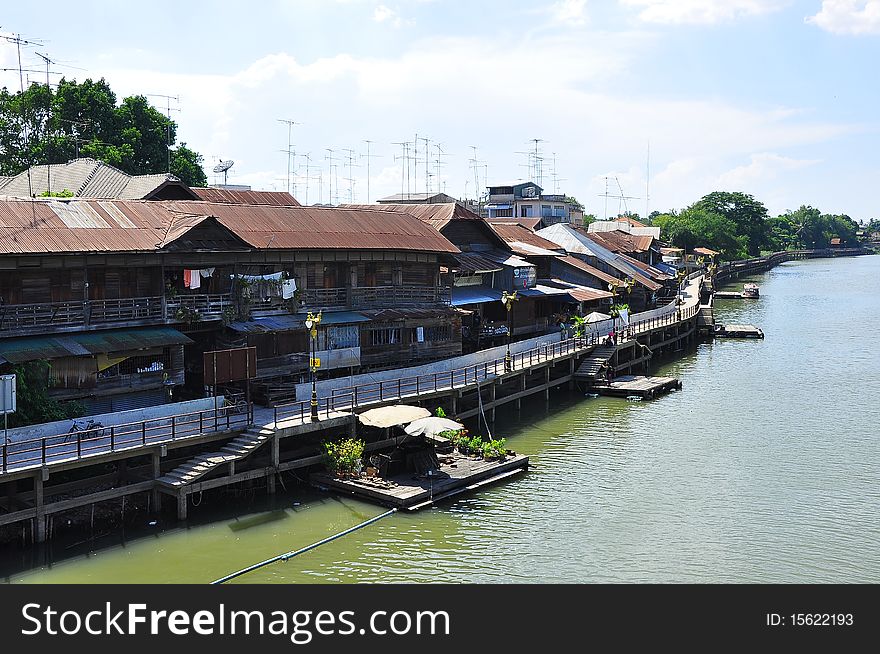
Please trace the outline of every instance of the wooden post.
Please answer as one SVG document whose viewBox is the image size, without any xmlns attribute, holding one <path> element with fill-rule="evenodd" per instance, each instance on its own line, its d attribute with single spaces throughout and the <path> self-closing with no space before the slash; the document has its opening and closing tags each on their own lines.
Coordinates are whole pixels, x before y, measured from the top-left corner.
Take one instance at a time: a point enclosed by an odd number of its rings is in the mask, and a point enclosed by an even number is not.
<svg viewBox="0 0 880 654">
<path fill-rule="evenodd" d="M 178 520 L 183 521 L 187 519 L 187 496 L 186 491 L 182 489 L 178 491 L 177 502 L 177 514 Z"/>
<path fill-rule="evenodd" d="M 35 542 L 42 543 L 46 541 L 46 523 L 44 509 L 44 500 L 43 473 L 41 469 L 34 476 L 34 502 L 36 511 L 35 520 L 36 535 L 35 536 Z"/>
<path fill-rule="evenodd" d="M 496 414 L 495 404 L 496 400 L 496 384 L 494 381 L 490 383 L 490 399 L 491 403 L 490 418 L 493 423 L 495 422 Z"/>
<path fill-rule="evenodd" d="M 457 400 L 458 392 L 453 391 L 451 395 L 451 410 L 453 416 L 457 415 Z"/>
<path fill-rule="evenodd" d="M 550 382 L 550 369 L 551 367 L 549 363 L 545 368 L 545 388 L 544 393 L 546 402 L 549 402 L 550 396 L 549 386 Z"/>
<path fill-rule="evenodd" d="M 159 451 L 151 453 L 152 473 L 152 478 L 157 481 L 161 474 L 161 455 Z M 161 510 L 161 493 L 155 486 L 151 492 L 151 501 L 150 501 L 152 513 L 157 515 Z"/>
</svg>

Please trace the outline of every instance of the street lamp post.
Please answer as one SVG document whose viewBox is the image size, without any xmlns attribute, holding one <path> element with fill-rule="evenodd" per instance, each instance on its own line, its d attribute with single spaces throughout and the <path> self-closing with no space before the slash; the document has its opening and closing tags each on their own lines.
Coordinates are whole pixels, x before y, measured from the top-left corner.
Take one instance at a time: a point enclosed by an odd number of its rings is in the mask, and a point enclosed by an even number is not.
<svg viewBox="0 0 880 654">
<path fill-rule="evenodd" d="M 322 311 L 315 315 L 309 312 L 305 322 L 310 338 L 310 367 L 312 387 L 310 409 L 311 407 L 311 421 L 315 422 L 319 420 L 318 411 L 318 402 L 316 388 L 316 376 L 318 364 L 316 357 L 317 335 L 317 328 L 321 321 L 322 317 Z"/>
<path fill-rule="evenodd" d="M 504 361 L 504 368 L 506 372 L 512 371 L 512 359 L 510 350 L 510 346 L 512 337 L 512 310 L 514 302 L 518 300 L 517 291 L 510 293 L 503 291 L 501 300 L 504 304 L 507 311 L 508 332 L 507 349 Z"/>
</svg>

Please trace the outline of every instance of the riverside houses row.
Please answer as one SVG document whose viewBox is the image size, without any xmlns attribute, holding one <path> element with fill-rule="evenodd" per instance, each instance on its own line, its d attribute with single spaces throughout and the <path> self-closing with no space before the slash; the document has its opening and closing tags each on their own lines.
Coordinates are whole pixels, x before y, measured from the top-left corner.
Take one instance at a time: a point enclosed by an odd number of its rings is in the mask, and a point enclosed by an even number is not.
<svg viewBox="0 0 880 654">
<path fill-rule="evenodd" d="M 498 224 L 485 220 L 459 203 L 414 204 L 382 202 L 381 208 L 413 216 L 436 229 L 460 250 L 445 271 L 448 286 L 452 288 L 451 303 L 462 315 L 464 348 L 469 351 L 503 343 L 511 330 L 513 340 L 561 330 L 571 314 L 585 315 L 593 311 L 608 311 L 612 296 L 605 288 L 613 278 L 571 257 L 558 245 L 517 224 Z M 504 291 L 517 291 L 518 298 L 509 317 L 501 300 Z M 374 205 L 344 205 L 363 209 Z"/>
<path fill-rule="evenodd" d="M 67 199 L 0 199 L 0 374 L 38 360 L 48 360 L 47 383 L 52 397 L 82 401 L 91 414 L 203 396 L 202 352 L 245 345 L 257 347 L 256 398 L 270 403 L 293 399 L 292 386 L 307 376 L 309 342 L 304 323 L 308 311 L 324 311 L 316 345 L 323 375 L 348 374 L 352 370 L 402 366 L 461 354 L 461 314 L 451 306 L 451 290 L 441 278 L 441 270 L 453 265 L 459 250 L 431 226 L 411 216 L 376 206 L 368 209 L 325 208 L 229 203 L 241 198 L 216 197 L 219 202 Z"/>
</svg>

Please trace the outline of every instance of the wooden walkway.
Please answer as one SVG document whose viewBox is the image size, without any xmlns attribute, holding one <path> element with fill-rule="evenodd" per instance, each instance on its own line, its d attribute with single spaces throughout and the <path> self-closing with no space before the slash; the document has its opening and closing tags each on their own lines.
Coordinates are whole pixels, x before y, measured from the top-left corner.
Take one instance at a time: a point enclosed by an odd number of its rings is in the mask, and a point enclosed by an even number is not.
<svg viewBox="0 0 880 654">
<path fill-rule="evenodd" d="M 662 394 L 675 390 L 681 389 L 682 383 L 677 379 L 670 377 L 659 377 L 626 375 L 617 378 L 610 382 L 601 383 L 591 386 L 590 391 L 601 395 L 619 397 L 637 397 L 641 399 L 652 399 Z"/>
<path fill-rule="evenodd" d="M 310 482 L 315 486 L 347 494 L 387 506 L 415 511 L 431 505 L 440 500 L 511 477 L 527 469 L 529 460 L 525 455 L 508 456 L 503 461 L 489 461 L 456 454 L 438 455 L 441 463 L 440 470 L 430 476 L 407 473 L 396 475 L 388 479 L 373 478 L 339 479 L 323 473 L 310 474 Z"/>
</svg>

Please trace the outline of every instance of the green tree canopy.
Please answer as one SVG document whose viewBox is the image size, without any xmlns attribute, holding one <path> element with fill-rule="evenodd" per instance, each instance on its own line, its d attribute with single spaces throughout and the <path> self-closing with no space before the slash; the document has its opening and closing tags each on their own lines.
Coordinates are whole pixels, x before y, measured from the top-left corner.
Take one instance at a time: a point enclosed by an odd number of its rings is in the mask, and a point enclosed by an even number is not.
<svg viewBox="0 0 880 654">
<path fill-rule="evenodd" d="M 760 250 L 766 243 L 768 225 L 766 221 L 768 214 L 766 207 L 752 196 L 741 192 L 728 192 L 716 191 L 705 196 L 692 206 L 696 208 L 716 214 L 729 220 L 735 227 L 737 235 L 746 239 L 746 247 L 749 255 L 756 256 L 760 254 Z"/>
<path fill-rule="evenodd" d="M 721 257 L 726 260 L 733 260 L 745 257 L 746 247 L 745 238 L 738 235 L 735 224 L 725 217 L 698 207 L 693 206 L 678 213 L 662 214 L 655 217 L 652 224 L 660 227 L 662 238 L 689 252 L 695 247 L 707 247 L 721 252 Z"/>
<path fill-rule="evenodd" d="M 208 180 L 200 166 L 201 156 L 184 145 L 174 148 L 177 135 L 176 123 L 151 106 L 144 95 L 126 97 L 117 106 L 117 97 L 105 80 L 94 81 L 88 78 L 82 83 L 62 78 L 56 89 L 48 89 L 45 85 L 33 84 L 23 92 L 9 93 L 7 89 L 0 90 L 0 175 L 15 175 L 32 165 L 63 163 L 80 156 L 93 157 L 133 175 L 151 174 L 167 172 L 170 158 L 172 172 L 188 185 L 205 186 Z"/>
</svg>

